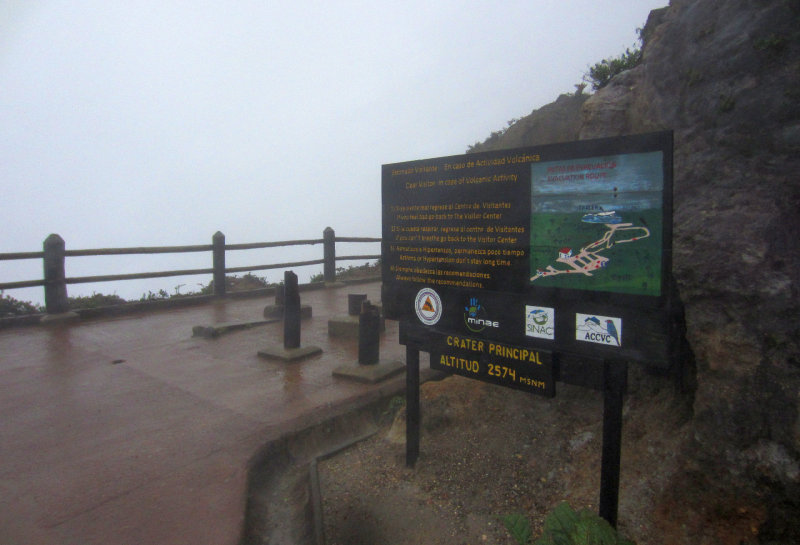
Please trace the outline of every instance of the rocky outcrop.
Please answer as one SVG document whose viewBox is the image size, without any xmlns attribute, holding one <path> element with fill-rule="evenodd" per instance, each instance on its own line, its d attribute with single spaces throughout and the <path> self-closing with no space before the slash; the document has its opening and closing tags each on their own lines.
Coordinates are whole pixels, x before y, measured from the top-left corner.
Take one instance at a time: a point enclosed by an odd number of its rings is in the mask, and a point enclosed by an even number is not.
<svg viewBox="0 0 800 545">
<path fill-rule="evenodd" d="M 529 115 L 522 118 L 513 123 L 504 130 L 495 132 L 484 143 L 477 143 L 471 147 L 470 152 L 488 151 L 498 149 L 527 146 L 548 143 L 573 141 L 577 139 L 582 125 L 581 108 L 590 95 L 581 93 L 574 94 L 563 94 L 554 102 L 532 111 Z"/>
<path fill-rule="evenodd" d="M 635 69 L 620 74 L 583 104 L 579 133 L 580 139 L 671 129 L 675 135 L 673 272 L 686 310 L 687 337 L 696 361 L 692 452 L 687 454 L 701 471 L 724 483 L 763 495 L 764 488 L 800 513 L 800 351 L 798 347 L 800 256 L 800 5 L 795 1 L 726 0 L 673 0 L 668 8 L 652 12 L 644 31 L 643 62 Z M 528 134 L 524 143 L 512 140 L 495 143 L 495 148 L 544 143 L 542 139 Z"/>
<path fill-rule="evenodd" d="M 790 2 L 707 1 L 676 1 L 649 26 L 643 63 L 591 98 L 585 105 L 581 138 L 667 128 L 675 130 L 674 218 L 674 273 L 687 312 L 687 335 L 698 363 L 694 426 L 701 457 L 730 472 L 762 476 L 795 490 L 800 484 L 800 361 L 798 347 L 800 244 L 800 185 L 797 181 L 800 148 L 795 136 L 800 128 L 800 44 L 798 28 L 800 6 Z"/>
</svg>

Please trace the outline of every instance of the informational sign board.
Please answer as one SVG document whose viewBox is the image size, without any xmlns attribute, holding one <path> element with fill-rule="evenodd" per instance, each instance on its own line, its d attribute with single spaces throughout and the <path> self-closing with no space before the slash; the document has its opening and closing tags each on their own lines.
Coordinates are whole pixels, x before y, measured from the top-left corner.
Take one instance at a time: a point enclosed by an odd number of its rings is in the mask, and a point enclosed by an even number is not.
<svg viewBox="0 0 800 545">
<path fill-rule="evenodd" d="M 529 391 L 553 392 L 550 387 L 540 388 L 535 384 L 553 382 L 551 353 L 632 361 L 667 367 L 670 363 L 670 283 L 672 220 L 672 133 L 649 134 L 444 157 L 382 166 L 383 232 L 382 240 L 383 306 L 385 317 L 413 324 L 426 331 L 432 366 Z M 537 354 L 538 362 L 523 362 L 520 354 Z M 482 342 L 482 350 L 471 349 Z"/>
</svg>

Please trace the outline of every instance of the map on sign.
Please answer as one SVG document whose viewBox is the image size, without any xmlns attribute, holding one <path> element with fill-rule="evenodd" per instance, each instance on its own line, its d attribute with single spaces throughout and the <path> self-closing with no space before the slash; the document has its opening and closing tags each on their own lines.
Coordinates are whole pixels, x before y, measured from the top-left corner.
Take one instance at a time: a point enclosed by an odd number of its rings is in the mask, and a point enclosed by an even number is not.
<svg viewBox="0 0 800 545">
<path fill-rule="evenodd" d="M 659 295 L 661 287 L 662 256 L 663 186 L 662 151 L 545 162 L 531 164 L 530 285 L 622 293 L 636 295 Z"/>
</svg>

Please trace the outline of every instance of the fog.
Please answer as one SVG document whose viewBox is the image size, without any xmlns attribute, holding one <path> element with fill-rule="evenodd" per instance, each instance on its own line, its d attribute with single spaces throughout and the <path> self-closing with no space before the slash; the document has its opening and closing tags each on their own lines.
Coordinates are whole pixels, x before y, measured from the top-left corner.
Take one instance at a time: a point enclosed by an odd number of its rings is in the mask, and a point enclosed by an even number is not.
<svg viewBox="0 0 800 545">
<path fill-rule="evenodd" d="M 324 227 L 333 227 L 338 236 L 380 236 L 380 170 L 381 164 L 464 153 L 468 146 L 566 92 L 573 92 L 590 65 L 631 48 L 651 9 L 663 6 L 665 0 L 470 2 L 169 2 L 68 1 L 0 2 L 0 214 L 4 217 L 0 252 L 38 252 L 49 233 L 62 235 L 68 249 L 209 244 L 215 231 L 223 231 L 229 244 L 322 237 Z M 211 267 L 211 253 L 170 255 L 67 258 L 67 277 Z M 211 279 L 208 275 L 124 282 L 69 285 L 69 294 L 114 293 L 136 299 L 148 291 L 189 292 Z M 228 254 L 228 267 L 322 258 L 322 246 Z M 0 283 L 42 278 L 41 260 L 0 261 Z M 42 288 L 7 290 L 15 298 L 42 303 Z M 339 254 L 379 254 L 379 244 L 339 248 Z M 302 282 L 323 269 L 321 265 L 297 270 Z M 255 273 L 275 282 L 283 273 L 277 271 Z"/>
</svg>

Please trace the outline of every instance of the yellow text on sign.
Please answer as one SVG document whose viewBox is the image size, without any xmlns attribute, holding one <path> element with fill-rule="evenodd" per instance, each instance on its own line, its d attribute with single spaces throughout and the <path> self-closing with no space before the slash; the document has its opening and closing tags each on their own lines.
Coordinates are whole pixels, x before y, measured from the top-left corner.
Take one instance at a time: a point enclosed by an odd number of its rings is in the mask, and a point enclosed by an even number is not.
<svg viewBox="0 0 800 545">
<path fill-rule="evenodd" d="M 538 365 L 542 365 L 539 352 L 522 348 L 510 347 L 498 344 L 489 343 L 488 348 L 489 354 L 505 358 L 514 359 L 527 362 L 534 363 Z"/>
</svg>

